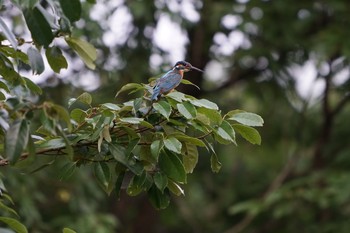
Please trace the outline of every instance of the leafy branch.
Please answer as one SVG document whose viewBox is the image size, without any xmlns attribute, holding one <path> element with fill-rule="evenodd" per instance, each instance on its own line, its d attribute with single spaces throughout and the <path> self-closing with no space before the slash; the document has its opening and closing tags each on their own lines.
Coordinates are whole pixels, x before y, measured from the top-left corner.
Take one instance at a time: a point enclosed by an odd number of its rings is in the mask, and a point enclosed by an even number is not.
<svg viewBox="0 0 350 233">
<path fill-rule="evenodd" d="M 152 203 L 158 208 L 165 208 L 169 203 L 169 192 L 177 195 L 185 193 L 180 186 L 187 182 L 187 174 L 192 173 L 198 161 L 200 147 L 206 149 L 211 155 L 211 166 L 214 172 L 218 172 L 221 165 L 213 147 L 214 143 L 227 144 L 236 143 L 236 132 L 253 144 L 261 144 L 260 134 L 252 127 L 262 126 L 263 122 L 261 116 L 239 110 L 231 111 L 222 116 L 217 104 L 205 99 L 197 99 L 179 92 L 173 92 L 164 97 L 158 102 L 150 102 L 148 95 L 149 86 L 145 84 L 126 84 L 118 94 L 126 91 L 130 93 L 143 92 L 142 96 L 120 104 L 108 103 L 92 106 L 93 101 L 90 94 L 84 93 L 76 98 L 69 100 L 70 111 L 58 105 L 48 102 L 36 106 L 25 104 L 19 97 L 15 102 L 13 97 L 4 102 L 5 109 L 9 111 L 9 116 L 14 116 L 14 112 L 22 112 L 16 118 L 7 119 L 11 122 L 5 136 L 4 158 L 0 160 L 1 166 L 10 165 L 14 166 L 24 160 L 39 155 L 63 155 L 70 162 L 72 167 L 87 166 L 100 166 L 102 174 L 95 177 L 102 187 L 108 194 L 114 187 L 118 190 L 122 187 L 115 187 L 116 180 L 120 174 L 130 173 L 133 178 L 127 188 L 133 190 L 132 195 L 138 194 L 143 191 L 147 192 Z M 31 111 L 40 116 L 42 125 L 32 134 L 28 126 L 32 116 Z M 72 171 L 63 169 L 63 173 Z"/>
</svg>

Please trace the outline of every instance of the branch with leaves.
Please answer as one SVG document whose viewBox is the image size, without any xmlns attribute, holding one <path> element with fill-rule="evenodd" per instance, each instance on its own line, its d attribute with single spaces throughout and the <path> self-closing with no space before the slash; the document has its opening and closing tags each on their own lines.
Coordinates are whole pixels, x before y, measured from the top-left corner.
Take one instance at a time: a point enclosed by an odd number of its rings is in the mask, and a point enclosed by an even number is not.
<svg viewBox="0 0 350 233">
<path fill-rule="evenodd" d="M 236 143 L 236 132 L 253 144 L 260 144 L 261 138 L 254 126 L 262 126 L 263 122 L 261 116 L 239 110 L 231 111 L 222 116 L 217 104 L 205 99 L 197 99 L 179 92 L 172 92 L 157 102 L 151 103 L 146 94 L 140 97 L 121 104 L 107 103 L 92 107 L 92 96 L 85 92 L 77 98 L 69 100 L 69 112 L 62 107 L 52 103 L 46 102 L 34 108 L 23 103 L 18 99 L 10 98 L 3 103 L 10 116 L 16 116 L 16 119 L 6 119 L 11 123 L 5 135 L 4 159 L 0 160 L 0 164 L 15 166 L 32 157 L 48 155 L 60 156 L 67 160 L 67 164 L 62 170 L 61 176 L 69 175 L 77 168 L 84 165 L 93 167 L 97 180 L 105 191 L 109 194 L 113 190 L 120 190 L 123 178 L 127 174 L 132 177 L 127 187 L 127 194 L 134 196 L 146 190 L 155 208 L 165 208 L 169 203 L 169 192 L 179 196 L 184 192 L 181 186 L 187 182 L 187 174 L 192 173 L 197 163 L 199 155 L 199 147 L 207 150 L 211 155 L 211 167 L 214 172 L 219 172 L 221 165 L 214 148 L 215 143 L 225 144 Z M 118 93 L 126 91 L 133 92 L 139 91 L 148 93 L 149 85 L 143 84 L 127 84 Z M 41 126 L 32 133 L 29 126 L 33 111 L 40 116 Z M 10 104 L 14 102 L 18 105 Z M 74 106 L 83 106 L 78 108 Z"/>
<path fill-rule="evenodd" d="M 92 96 L 86 93 L 68 101 L 68 109 L 49 101 L 38 104 L 33 101 L 31 97 L 41 95 L 43 90 L 27 77 L 22 76 L 20 68 L 22 64 L 29 65 L 34 74 L 41 74 L 45 69 L 42 55 L 44 54 L 52 70 L 57 73 L 69 65 L 60 48 L 52 43 L 56 38 L 63 38 L 69 48 L 76 52 L 90 69 L 94 69 L 97 52 L 93 45 L 77 37 L 72 36 L 72 24 L 81 18 L 81 4 L 79 0 L 62 0 L 58 2 L 46 1 L 46 8 L 39 1 L 13 1 L 16 6 L 22 10 L 24 18 L 32 37 L 32 41 L 26 42 L 21 38 L 16 38 L 4 21 L 0 17 L 0 27 L 4 33 L 5 44 L 0 45 L 0 166 L 19 167 L 35 172 L 48 167 L 58 160 L 65 162 L 58 177 L 68 177 L 83 166 L 91 167 L 98 183 L 108 195 L 115 189 L 118 194 L 124 186 L 128 195 L 135 196 L 145 191 L 156 209 L 165 209 L 169 205 L 171 193 L 178 196 L 184 194 L 183 185 L 187 183 L 187 176 L 194 171 L 201 153 L 209 153 L 212 172 L 219 172 L 221 164 L 215 150 L 215 144 L 236 144 L 236 132 L 252 144 L 261 144 L 261 138 L 255 127 L 263 126 L 263 119 L 256 114 L 234 109 L 223 115 L 218 106 L 207 99 L 198 99 L 180 92 L 173 92 L 163 97 L 157 102 L 150 102 L 149 97 L 151 87 L 147 84 L 130 83 L 121 88 L 117 95 L 123 92 L 140 93 L 139 97 L 123 103 L 105 103 L 94 106 Z M 0 217 L 0 221 L 19 232 L 27 232 L 25 226 L 15 219 L 19 215 L 10 207 L 13 203 L 9 195 L 3 194 L 0 207 L 16 217 Z M 22 47 L 25 43 L 30 45 L 26 52 Z M 48 163 L 41 161 L 48 157 L 53 159 Z M 0 178 L 0 191 L 5 189 Z M 62 232 L 75 232 L 67 228 Z M 192 84 L 188 81 L 183 80 L 184 84 Z"/>
</svg>

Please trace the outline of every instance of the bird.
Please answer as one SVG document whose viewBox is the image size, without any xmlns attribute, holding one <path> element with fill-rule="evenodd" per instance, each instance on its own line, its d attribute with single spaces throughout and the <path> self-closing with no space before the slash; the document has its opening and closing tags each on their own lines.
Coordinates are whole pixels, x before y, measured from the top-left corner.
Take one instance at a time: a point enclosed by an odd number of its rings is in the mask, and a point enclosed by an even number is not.
<svg viewBox="0 0 350 233">
<path fill-rule="evenodd" d="M 189 62 L 183 61 L 178 61 L 173 67 L 173 68 L 163 75 L 163 76 L 156 80 L 156 82 L 153 88 L 153 93 L 151 97 L 151 101 L 157 101 L 158 99 L 161 95 L 165 95 L 167 94 L 176 88 L 180 83 L 183 77 L 184 73 L 192 70 L 196 70 L 201 72 L 205 72 L 204 71 L 191 65 Z"/>
</svg>

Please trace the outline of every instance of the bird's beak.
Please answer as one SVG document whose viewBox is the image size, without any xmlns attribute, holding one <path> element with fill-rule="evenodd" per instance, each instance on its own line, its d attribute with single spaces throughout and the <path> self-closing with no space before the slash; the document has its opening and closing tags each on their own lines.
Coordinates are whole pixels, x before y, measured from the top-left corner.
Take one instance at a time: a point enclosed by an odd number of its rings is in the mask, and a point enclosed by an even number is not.
<svg viewBox="0 0 350 233">
<path fill-rule="evenodd" d="M 200 69 L 193 66 L 191 67 L 191 71 L 193 69 L 201 72 L 205 72 L 204 71 Z"/>
</svg>

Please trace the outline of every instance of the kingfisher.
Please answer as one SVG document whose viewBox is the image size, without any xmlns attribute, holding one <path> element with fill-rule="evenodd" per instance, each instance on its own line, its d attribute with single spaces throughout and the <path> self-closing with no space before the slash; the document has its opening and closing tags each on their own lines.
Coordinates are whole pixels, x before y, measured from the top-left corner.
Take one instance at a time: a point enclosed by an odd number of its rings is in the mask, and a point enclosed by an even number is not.
<svg viewBox="0 0 350 233">
<path fill-rule="evenodd" d="M 191 65 L 189 62 L 183 61 L 178 61 L 171 70 L 170 70 L 161 77 L 160 78 L 156 80 L 155 86 L 153 88 L 153 93 L 151 99 L 151 101 L 157 101 L 159 97 L 163 94 L 167 94 L 176 88 L 180 83 L 183 77 L 184 73 L 192 70 L 196 70 L 201 72 L 205 72 L 204 71 Z"/>
</svg>

